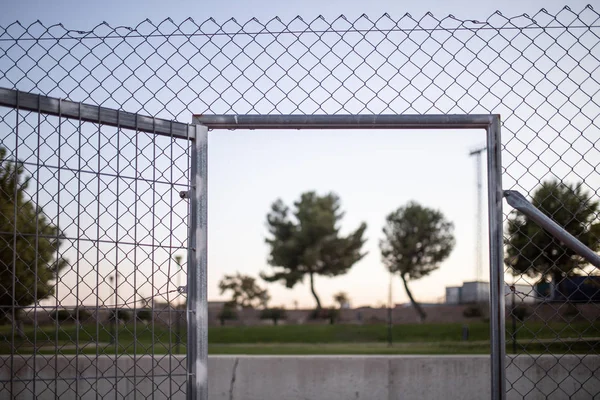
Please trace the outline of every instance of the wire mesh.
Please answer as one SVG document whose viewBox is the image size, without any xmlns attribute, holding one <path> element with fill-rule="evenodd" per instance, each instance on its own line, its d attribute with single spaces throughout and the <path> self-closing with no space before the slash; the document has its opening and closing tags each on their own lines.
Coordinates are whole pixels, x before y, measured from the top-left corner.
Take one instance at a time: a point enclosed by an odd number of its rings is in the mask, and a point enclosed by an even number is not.
<svg viewBox="0 0 600 400">
<path fill-rule="evenodd" d="M 0 378 L 0 398 L 86 398 L 99 396 L 103 398 L 145 397 L 150 398 L 176 398 L 185 394 L 186 373 L 184 361 L 185 347 L 185 297 L 178 288 L 185 285 L 188 226 L 188 204 L 178 193 L 189 188 L 189 141 L 136 130 L 65 118 L 58 116 L 14 108 L 1 107 L 3 126 L 0 147 L 0 193 L 2 197 L 1 256 L 3 325 L 1 342 L 3 368 L 9 372 Z"/>
<path fill-rule="evenodd" d="M 226 20 L 142 22 L 134 27 L 113 27 L 104 22 L 90 31 L 70 30 L 61 25 L 15 23 L 0 29 L 0 86 L 180 121 L 189 121 L 190 114 L 482 114 L 502 114 L 504 189 L 519 190 L 595 251 L 600 244 L 597 226 L 600 149 L 600 14 L 589 6 L 576 10 L 566 7 L 557 11 L 507 17 L 497 12 L 484 21 L 461 20 L 451 16 L 440 18 L 428 13 L 417 19 L 412 15 L 325 19 Z M 189 167 L 187 144 L 85 123 L 1 109 L 0 134 L 10 160 L 21 162 L 31 182 L 25 193 L 65 235 L 53 261 L 62 257 L 68 260 L 50 297 L 32 301 L 34 323 L 40 324 L 41 310 L 88 305 L 94 314 L 117 303 L 136 305 L 135 292 L 147 297 L 170 291 L 177 276 L 172 259 L 185 245 L 185 208 L 172 188 L 185 180 Z M 529 222 L 508 209 L 505 214 L 507 276 L 514 281 L 507 289 L 507 352 L 507 386 L 508 396 L 526 398 L 538 396 L 590 398 L 599 384 L 597 363 L 599 326 L 598 273 Z M 173 329 L 158 334 L 156 323 L 165 318 L 156 314 L 150 326 L 135 324 L 136 333 L 153 334 L 152 346 L 143 351 L 155 358 L 173 344 Z M 30 355 L 17 341 L 17 327 L 11 326 L 4 339 L 11 371 L 16 371 L 16 360 Z M 85 323 L 74 340 L 60 323 L 54 323 L 52 335 L 72 345 L 86 342 Z M 82 362 L 90 353 L 103 354 L 99 347 L 78 347 L 73 362 Z M 41 325 L 26 343 L 38 349 L 45 340 Z M 32 378 L 37 390 L 56 390 L 56 382 Z M 100 318 L 93 318 L 93 342 L 108 325 Z M 38 234 L 23 240 L 23 246 L 38 247 L 46 240 Z M 36 278 L 24 288 L 35 293 L 46 285 Z M 68 354 L 68 347 L 53 346 L 51 354 Z M 564 354 L 577 354 L 577 363 L 562 362 Z M 15 391 L 20 378 L 2 383 Z M 126 275 L 111 283 L 108 277 L 118 271 Z M 17 265 L 16 259 L 3 264 L 5 269 Z M 157 376 L 173 370 L 152 370 Z M 18 237 L 15 226 L 7 238 Z M 157 267 L 144 271 L 143 262 Z M 76 391 L 82 380 L 68 387 Z M 123 290 L 110 292 L 113 283 Z M 59 365 L 47 366 L 58 374 Z M 539 363 L 544 356 L 554 362 Z"/>
</svg>

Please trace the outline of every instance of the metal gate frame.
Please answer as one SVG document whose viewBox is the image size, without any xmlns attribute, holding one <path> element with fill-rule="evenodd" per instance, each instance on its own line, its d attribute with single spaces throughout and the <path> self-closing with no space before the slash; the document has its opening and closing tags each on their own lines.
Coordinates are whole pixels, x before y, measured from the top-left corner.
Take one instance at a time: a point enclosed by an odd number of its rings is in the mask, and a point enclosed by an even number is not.
<svg viewBox="0 0 600 400">
<path fill-rule="evenodd" d="M 10 89 L 0 88 L 0 106 L 93 123 L 182 139 L 193 142 L 191 146 L 191 166 L 189 187 L 191 191 L 179 193 L 182 198 L 190 198 L 187 287 L 177 289 L 187 294 L 187 359 L 186 398 L 191 399 L 207 399 L 207 351 L 206 254 L 206 169 L 207 141 L 206 130 L 192 125 L 99 106 L 81 103 Z"/>
<path fill-rule="evenodd" d="M 208 129 L 215 129 L 396 129 L 485 129 L 487 145 L 490 267 L 491 399 L 496 400 L 505 400 L 505 317 L 504 297 L 502 184 L 500 115 L 286 115 L 193 115 L 191 125 L 117 110 L 8 89 L 0 88 L 0 106 L 4 106 L 128 129 L 186 139 L 192 142 L 191 153 L 190 190 L 179 194 L 190 200 L 187 285 L 184 289 L 187 294 L 187 367 L 186 398 L 208 400 L 207 373 L 208 323 L 207 306 L 207 186 Z"/>
<path fill-rule="evenodd" d="M 495 114 L 487 115 L 435 115 L 430 115 L 194 115 L 191 123 L 197 126 L 196 146 L 192 156 L 196 155 L 196 160 L 193 164 L 194 171 L 200 171 L 195 182 L 198 207 L 196 214 L 205 218 L 193 224 L 199 229 L 196 235 L 196 249 L 203 249 L 201 253 L 196 252 L 196 256 L 200 256 L 200 271 L 205 271 L 206 249 L 206 196 L 202 196 L 207 190 L 206 160 L 207 152 L 206 141 L 208 129 L 225 129 L 229 130 L 242 129 L 254 130 L 259 129 L 404 129 L 485 129 L 487 145 L 488 201 L 489 214 L 490 280 L 491 387 L 491 400 L 504 400 L 506 395 L 505 372 L 505 310 L 504 291 L 502 187 L 501 146 L 500 116 Z M 198 343 L 200 351 L 206 349 L 206 330 L 202 333 L 202 343 Z M 205 360 L 205 353 L 201 352 L 199 360 Z M 199 284 L 207 284 L 204 276 Z"/>
</svg>

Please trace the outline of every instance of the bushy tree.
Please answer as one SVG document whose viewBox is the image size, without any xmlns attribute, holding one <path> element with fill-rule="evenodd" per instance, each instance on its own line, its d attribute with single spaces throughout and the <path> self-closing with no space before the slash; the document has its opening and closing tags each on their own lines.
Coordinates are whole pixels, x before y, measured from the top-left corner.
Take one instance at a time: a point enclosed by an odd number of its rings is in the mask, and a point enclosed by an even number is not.
<svg viewBox="0 0 600 400">
<path fill-rule="evenodd" d="M 408 286 L 409 281 L 416 280 L 428 275 L 439 268 L 439 264 L 449 256 L 454 247 L 455 241 L 453 234 L 453 224 L 445 219 L 444 215 L 439 211 L 424 207 L 416 202 L 410 202 L 405 206 L 401 207 L 387 216 L 385 228 L 383 228 L 384 238 L 380 243 L 382 258 L 384 264 L 390 272 L 399 274 L 411 303 L 422 321 L 426 318 L 426 314 L 414 298 Z"/>
<path fill-rule="evenodd" d="M 315 288 L 314 282 L 317 275 L 332 277 L 347 273 L 352 266 L 364 257 L 365 253 L 360 253 L 365 240 L 363 236 L 367 226 L 363 222 L 357 229 L 346 236 L 341 236 L 339 224 L 344 214 L 340 209 L 340 198 L 332 193 L 320 197 L 314 192 L 302 193 L 299 200 L 295 202 L 293 213 L 280 199 L 274 202 L 267 217 L 267 225 L 270 235 L 266 240 L 270 250 L 268 262 L 275 270 L 271 275 L 262 273 L 261 277 L 269 282 L 282 281 L 286 287 L 291 288 L 308 276 L 311 292 L 315 300 L 317 309 L 321 309 L 321 302 Z"/>
<path fill-rule="evenodd" d="M 267 290 L 262 288 L 256 283 L 256 279 L 250 276 L 241 274 L 238 272 L 234 275 L 225 275 L 224 277 L 219 283 L 220 294 L 227 292 L 231 292 L 231 298 L 230 302 L 234 305 L 238 305 L 244 308 L 255 308 L 259 306 L 266 307 L 270 297 Z"/>
<path fill-rule="evenodd" d="M 347 304 L 349 304 L 349 297 L 347 293 L 342 291 L 343 292 L 339 292 L 334 295 L 334 301 L 339 304 L 339 308 L 341 309 L 342 308 Z"/>
<path fill-rule="evenodd" d="M 525 275 L 553 281 L 558 284 L 565 277 L 579 274 L 588 262 L 519 211 L 514 210 L 508 220 L 505 263 L 514 275 Z M 594 251 L 600 251 L 600 226 L 598 220 L 599 202 L 592 199 L 591 195 L 584 190 L 582 183 L 574 184 L 569 184 L 554 180 L 549 180 L 541 184 L 534 192 L 530 200 L 532 204 L 583 243 Z"/>
<path fill-rule="evenodd" d="M 26 191 L 30 178 L 24 176 L 23 165 L 9 157 L 5 148 L 0 147 L 0 310 L 6 312 L 0 317 L 4 319 L 11 316 L 5 311 L 14 306 L 18 310 L 53 295 L 55 282 L 59 271 L 67 265 L 66 260 L 56 254 L 64 237 L 60 230 L 49 221 L 42 209 L 28 198 Z"/>
</svg>

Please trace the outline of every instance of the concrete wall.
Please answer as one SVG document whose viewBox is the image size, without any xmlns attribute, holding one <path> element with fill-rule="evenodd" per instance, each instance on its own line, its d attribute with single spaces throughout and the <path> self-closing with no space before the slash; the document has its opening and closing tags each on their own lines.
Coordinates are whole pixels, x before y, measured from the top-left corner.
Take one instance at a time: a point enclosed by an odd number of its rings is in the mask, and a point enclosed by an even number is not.
<svg viewBox="0 0 600 400">
<path fill-rule="evenodd" d="M 209 391 L 211 400 L 268 400 L 272 399 L 315 400 L 369 399 L 375 400 L 406 399 L 489 399 L 490 385 L 489 356 L 211 356 L 209 360 Z M 146 398 L 183 400 L 185 396 L 185 357 L 156 356 L 155 360 L 148 355 L 134 360 L 129 356 L 120 356 L 115 367 L 112 357 L 75 356 L 36 356 L 35 361 L 17 356 L 13 359 L 15 375 L 12 381 L 14 399 L 96 399 L 96 393 L 100 398 L 123 399 Z M 534 357 L 522 356 L 507 359 L 507 399 L 590 399 L 600 395 L 600 356 L 549 356 Z M 0 356 L 0 399 L 11 399 L 11 359 L 7 356 Z M 55 381 L 57 369 L 60 380 Z"/>
</svg>

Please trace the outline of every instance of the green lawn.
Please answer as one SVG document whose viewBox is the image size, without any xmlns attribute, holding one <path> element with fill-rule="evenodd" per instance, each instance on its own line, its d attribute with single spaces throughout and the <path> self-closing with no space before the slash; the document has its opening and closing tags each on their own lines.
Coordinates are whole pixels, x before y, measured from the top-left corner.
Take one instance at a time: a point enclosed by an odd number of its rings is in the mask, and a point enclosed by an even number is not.
<svg viewBox="0 0 600 400">
<path fill-rule="evenodd" d="M 209 329 L 209 343 L 214 344 L 245 343 L 306 343 L 375 342 L 387 342 L 388 333 L 386 325 L 283 325 L 279 326 L 213 327 Z M 446 323 L 444 324 L 411 324 L 395 325 L 392 330 L 393 340 L 397 342 L 444 342 L 461 341 L 462 337 L 463 323 Z M 532 339 L 536 337 L 542 339 L 548 339 L 572 337 L 600 337 L 600 321 L 593 326 L 588 322 L 575 322 L 570 324 L 560 323 L 552 323 L 548 324 L 531 322 L 517 325 L 517 337 L 521 339 Z M 489 341 L 489 324 L 484 322 L 474 322 L 467 325 L 469 329 L 469 341 Z M 510 327 L 508 327 L 507 342 L 510 335 Z"/>
<path fill-rule="evenodd" d="M 387 325 L 283 325 L 277 326 L 209 327 L 209 354 L 447 354 L 489 354 L 489 324 L 484 322 L 469 323 L 469 340 L 462 341 L 463 323 L 436 324 L 406 324 L 393 326 L 393 347 L 387 345 Z M 120 326 L 118 330 L 118 349 L 111 342 L 111 326 L 87 324 L 78 329 L 75 324 L 64 324 L 56 330 L 56 326 L 45 326 L 34 331 L 33 326 L 25 329 L 26 339 L 15 339 L 14 354 L 32 354 L 36 347 L 39 354 L 54 354 L 57 346 L 61 354 L 165 354 L 176 351 L 177 336 L 175 331 L 170 332 L 165 327 L 157 325 L 153 328 L 144 324 Z M 555 353 L 600 353 L 600 321 L 592 325 L 588 322 L 558 323 L 549 324 L 528 322 L 517 324 L 517 353 L 527 352 L 532 353 L 550 352 Z M 1 326 L 0 331 L 0 353 L 11 354 L 11 326 Z M 185 354 L 186 331 L 182 328 L 179 353 Z M 506 336 L 508 353 L 512 352 L 511 328 L 509 324 Z M 77 338 L 80 345 L 76 348 Z"/>
</svg>

